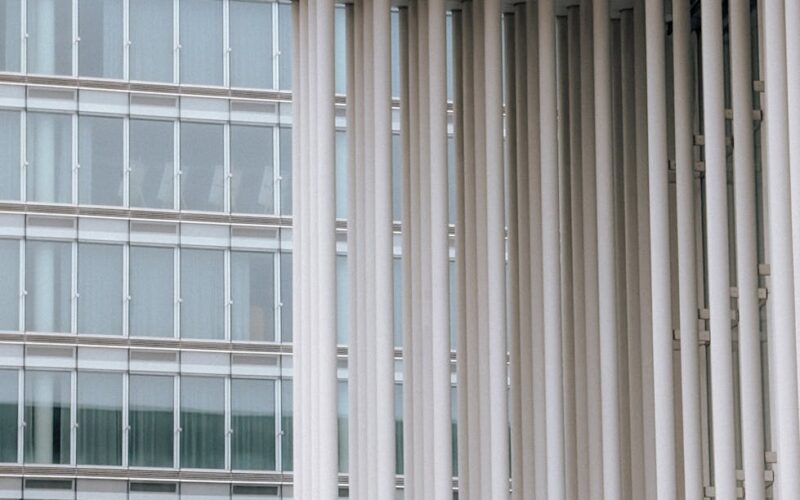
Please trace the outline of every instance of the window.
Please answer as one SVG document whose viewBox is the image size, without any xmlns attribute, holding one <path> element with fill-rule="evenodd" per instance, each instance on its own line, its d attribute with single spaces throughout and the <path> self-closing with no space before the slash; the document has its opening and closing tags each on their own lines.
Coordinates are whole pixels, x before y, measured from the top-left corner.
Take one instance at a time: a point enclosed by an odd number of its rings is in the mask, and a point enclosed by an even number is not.
<svg viewBox="0 0 800 500">
<path fill-rule="evenodd" d="M 345 131 L 337 130 L 335 134 L 335 209 L 337 218 L 346 219 L 348 215 L 348 158 L 347 135 Z"/>
<path fill-rule="evenodd" d="M 449 322 L 450 350 L 457 350 L 457 284 L 457 269 L 455 260 L 450 260 L 448 268 L 449 272 Z"/>
<path fill-rule="evenodd" d="M 69 464 L 70 460 L 71 396 L 71 374 L 67 372 L 39 371 L 27 371 L 25 375 L 25 462 L 43 464 Z"/>
<path fill-rule="evenodd" d="M 0 200 L 20 200 L 20 113 L 16 111 L 6 111 L 0 110 Z M 0 3 L 0 14 L 3 10 L 2 3 Z"/>
<path fill-rule="evenodd" d="M 404 448 L 403 411 L 403 384 L 394 383 L 394 407 L 395 429 L 395 446 L 396 474 L 404 474 Z"/>
<path fill-rule="evenodd" d="M 230 256 L 231 276 L 231 328 L 233 340 L 258 341 L 274 341 L 275 284 L 274 275 L 274 257 L 273 253 L 253 252 L 239 252 L 233 251 Z"/>
<path fill-rule="evenodd" d="M 222 124 L 181 123 L 181 208 L 190 210 L 223 211 L 224 173 L 223 169 L 224 159 L 223 136 L 224 128 Z"/>
<path fill-rule="evenodd" d="M 117 373 L 101 373 L 83 372 L 78 374 L 77 401 L 77 464 L 104 465 L 121 465 L 122 449 L 122 375 Z"/>
<path fill-rule="evenodd" d="M 181 378 L 181 411 L 180 420 L 181 424 L 180 443 L 182 468 L 220 469 L 224 467 L 225 440 L 224 417 L 225 398 L 224 393 L 224 380 L 220 378 L 190 376 Z"/>
<path fill-rule="evenodd" d="M 20 244 L 18 240 L 0 239 L 0 276 L 3 276 L 0 280 L 0 330 L 15 331 L 19 330 L 19 298 L 20 294 L 19 283 L 19 252 Z"/>
<path fill-rule="evenodd" d="M 79 200 L 81 204 L 122 206 L 123 196 L 123 118 L 118 118 L 87 116 L 80 116 L 79 123 L 80 138 L 79 149 Z"/>
<path fill-rule="evenodd" d="M 129 253 L 130 280 L 129 327 L 129 335 L 136 336 L 174 337 L 174 250 L 170 248 L 148 247 L 131 245 Z"/>
<path fill-rule="evenodd" d="M 72 18 L 72 0 L 27 0 L 27 69 L 29 73 L 64 75 L 72 75 L 72 49 L 73 41 Z"/>
<path fill-rule="evenodd" d="M 231 85 L 238 87 L 261 88 L 273 88 L 272 7 L 272 3 L 261 0 L 230 0 L 230 42 L 231 50 L 230 63 Z"/>
<path fill-rule="evenodd" d="M 129 381 L 129 464 L 133 466 L 156 467 L 173 467 L 174 411 L 174 380 L 172 376 L 143 375 L 131 375 Z"/>
<path fill-rule="evenodd" d="M 292 342 L 292 254 L 288 253 L 280 253 L 280 284 L 281 338 L 281 342 Z"/>
<path fill-rule="evenodd" d="M 344 6 L 337 6 L 335 10 L 335 55 L 335 62 L 334 66 L 335 74 L 335 93 L 344 95 L 346 94 L 347 78 L 347 46 L 346 11 Z"/>
<path fill-rule="evenodd" d="M 26 244 L 25 282 L 26 286 L 26 330 L 44 332 L 71 332 L 71 244 L 67 242 L 41 241 L 28 240 Z"/>
<path fill-rule="evenodd" d="M 347 255 L 336 255 L 336 325 L 337 345 L 348 345 L 349 321 L 349 312 L 348 291 L 349 287 L 348 264 L 348 259 Z"/>
<path fill-rule="evenodd" d="M 393 319 L 394 343 L 395 347 L 402 347 L 404 334 L 403 329 L 403 276 L 402 261 L 401 257 L 394 257 L 393 262 L 393 306 L 394 304 Z"/>
<path fill-rule="evenodd" d="M 282 471 L 293 471 L 293 384 L 291 380 L 283 380 L 281 386 L 281 445 L 282 467 Z"/>
<path fill-rule="evenodd" d="M 392 10 L 390 19 L 391 25 L 391 93 L 392 97 L 396 97 L 399 98 L 400 94 L 400 41 L 399 12 Z"/>
<path fill-rule="evenodd" d="M 223 85 L 223 0 L 180 0 L 180 56 L 181 82 L 189 84 L 214 85 Z"/>
<path fill-rule="evenodd" d="M 71 203 L 72 148 L 72 116 L 60 114 L 28 112 L 26 117 L 27 123 L 27 201 L 38 202 Z"/>
<path fill-rule="evenodd" d="M 279 130 L 280 150 L 280 187 L 281 215 L 292 215 L 292 129 L 283 127 Z"/>
<path fill-rule="evenodd" d="M 230 130 L 231 197 L 231 211 L 242 213 L 274 214 L 273 134 L 273 129 L 269 127 L 237 125 L 231 125 Z"/>
<path fill-rule="evenodd" d="M 123 275 L 123 247 L 119 245 L 80 243 L 78 249 L 78 333 L 89 334 L 122 335 Z"/>
<path fill-rule="evenodd" d="M 403 167 L 401 153 L 401 145 L 400 134 L 392 133 L 392 203 L 393 221 L 402 221 L 402 171 Z"/>
<path fill-rule="evenodd" d="M 130 206 L 147 208 L 170 209 L 174 208 L 174 123 L 166 121 L 131 119 L 129 123 L 129 194 Z"/>
<path fill-rule="evenodd" d="M 174 19 L 173 14 L 173 0 L 136 0 L 135 7 L 129 9 L 130 24 L 129 73 L 131 80 L 165 82 L 173 82 L 174 37 L 173 32 Z"/>
<path fill-rule="evenodd" d="M 123 54 L 123 9 L 122 0 L 79 0 L 78 12 L 79 28 L 79 75 L 104 78 L 122 78 Z"/>
<path fill-rule="evenodd" d="M 15 370 L 0 370 L 0 463 L 9 463 L 17 461 L 17 439 L 18 419 L 18 372 Z"/>
<path fill-rule="evenodd" d="M 347 473 L 349 469 L 349 459 L 348 452 L 349 448 L 348 409 L 349 405 L 348 382 L 340 380 L 337 383 L 337 427 L 338 449 L 338 473 Z"/>
<path fill-rule="evenodd" d="M 276 470 L 276 445 L 275 382 L 270 380 L 238 379 L 231 379 L 231 424 L 232 428 L 231 455 L 231 464 L 233 470 Z"/>
<path fill-rule="evenodd" d="M 224 253 L 220 250 L 182 249 L 181 254 L 181 337 L 186 338 L 209 339 L 224 339 L 224 281 L 223 277 Z"/>
<path fill-rule="evenodd" d="M 0 71 L 9 72 L 20 72 L 20 0 L 2 0 L 0 3 Z"/>
<path fill-rule="evenodd" d="M 283 90 L 292 90 L 292 29 L 293 23 L 290 3 L 278 3 L 279 21 L 279 73 L 280 79 L 279 84 L 279 88 Z"/>
</svg>

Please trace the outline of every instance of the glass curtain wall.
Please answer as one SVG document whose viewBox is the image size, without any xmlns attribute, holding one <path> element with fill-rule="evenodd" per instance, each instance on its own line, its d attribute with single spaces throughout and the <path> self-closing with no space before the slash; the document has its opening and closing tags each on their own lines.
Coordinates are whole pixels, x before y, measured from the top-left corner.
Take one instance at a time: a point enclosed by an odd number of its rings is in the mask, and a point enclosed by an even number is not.
<svg viewBox="0 0 800 500">
<path fill-rule="evenodd" d="M 174 411 L 174 377 L 159 375 L 130 375 L 129 380 L 129 465 L 136 467 L 173 467 Z"/>
<path fill-rule="evenodd" d="M 121 245 L 82 243 L 78 244 L 78 332 L 84 334 L 122 335 L 123 289 L 122 283 L 123 271 L 123 249 Z"/>
<path fill-rule="evenodd" d="M 26 289 L 26 331 L 69 333 L 71 329 L 71 278 L 72 244 L 67 242 L 27 240 L 26 245 L 25 277 Z"/>
<path fill-rule="evenodd" d="M 72 20 L 72 0 L 27 0 L 27 69 L 29 73 L 40 74 L 72 75 L 72 43 L 73 39 Z"/>
<path fill-rule="evenodd" d="M 40 464 L 70 464 L 71 394 L 71 374 L 67 372 L 43 371 L 27 371 L 25 375 L 25 462 Z"/>
<path fill-rule="evenodd" d="M 273 134 L 273 127 L 243 125 L 230 125 L 231 212 L 265 214 L 274 214 Z"/>
<path fill-rule="evenodd" d="M 19 302 L 20 291 L 19 286 L 20 244 L 18 240 L 4 239 L 0 239 L 0 276 L 3 276 L 0 280 L 0 331 L 17 331 L 19 328 Z"/>
<path fill-rule="evenodd" d="M 129 123 L 129 201 L 131 207 L 137 207 L 163 209 L 171 209 L 174 205 L 174 122 L 153 120 L 131 119 Z"/>
<path fill-rule="evenodd" d="M 123 75 L 123 0 L 79 0 L 78 10 L 79 30 L 79 74 L 83 76 L 121 79 Z M 135 3 L 133 11 L 138 8 Z"/>
<path fill-rule="evenodd" d="M 123 200 L 123 119 L 114 117 L 103 117 L 80 115 L 79 120 L 79 203 L 84 204 L 122 206 Z"/>
<path fill-rule="evenodd" d="M 18 371 L 9 369 L 0 370 L 0 463 L 12 463 L 17 461 L 17 439 L 18 419 Z"/>
<path fill-rule="evenodd" d="M 130 289 L 129 316 L 129 336 L 174 337 L 174 257 L 175 251 L 171 248 L 152 247 L 131 245 L 129 252 L 129 285 Z"/>
<path fill-rule="evenodd" d="M 222 211 L 224 199 L 224 126 L 219 124 L 182 122 L 181 127 L 181 208 L 188 210 L 215 211 Z"/>
<path fill-rule="evenodd" d="M 180 257 L 181 263 L 181 337 L 185 338 L 208 339 L 224 340 L 224 250 L 196 249 L 182 248 Z"/>
<path fill-rule="evenodd" d="M 230 77 L 232 86 L 255 88 L 273 88 L 273 50 L 272 25 L 272 3 L 261 0 L 232 0 L 229 7 L 230 27 Z"/>
<path fill-rule="evenodd" d="M 283 471 L 293 471 L 293 384 L 291 380 L 283 380 L 281 384 L 281 452 L 282 462 L 281 466 Z"/>
<path fill-rule="evenodd" d="M 235 470 L 276 470 L 276 437 L 275 382 L 271 380 L 239 379 L 232 379 L 231 387 L 231 467 Z"/>
<path fill-rule="evenodd" d="M 27 129 L 26 151 L 27 169 L 27 200 L 32 202 L 71 203 L 72 147 L 72 116 L 64 114 L 28 112 L 26 117 Z"/>
<path fill-rule="evenodd" d="M 223 0 L 180 0 L 180 69 L 182 83 L 206 85 L 223 85 Z"/>
<path fill-rule="evenodd" d="M 275 303 L 274 253 L 262 252 L 246 252 L 232 251 L 230 256 L 231 278 L 231 336 L 233 340 L 244 341 L 274 341 Z"/>
<path fill-rule="evenodd" d="M 0 3 L 0 71 L 15 72 L 20 71 L 20 0 L 2 0 Z"/>
<path fill-rule="evenodd" d="M 121 465 L 122 453 L 122 373 L 107 373 L 79 372 L 77 382 L 77 464 L 102 465 Z"/>
<path fill-rule="evenodd" d="M 173 29 L 174 23 L 174 9 L 172 0 L 136 0 L 135 8 L 129 9 L 129 27 L 131 44 L 129 50 L 129 76 L 131 80 L 162 82 L 171 82 L 175 79 L 173 75 L 174 47 Z"/>
<path fill-rule="evenodd" d="M 21 112 L 0 110 L 0 200 L 19 200 L 20 196 L 20 120 Z M 3 3 L 0 3 L 0 13 L 3 9 Z M 0 45 L 0 54 L 3 49 Z"/>
<path fill-rule="evenodd" d="M 181 380 L 180 399 L 181 403 L 180 430 L 181 468 L 222 469 L 225 465 L 225 446 L 224 409 L 225 405 L 224 392 L 224 379 L 212 377 L 189 377 L 183 376 Z"/>
</svg>

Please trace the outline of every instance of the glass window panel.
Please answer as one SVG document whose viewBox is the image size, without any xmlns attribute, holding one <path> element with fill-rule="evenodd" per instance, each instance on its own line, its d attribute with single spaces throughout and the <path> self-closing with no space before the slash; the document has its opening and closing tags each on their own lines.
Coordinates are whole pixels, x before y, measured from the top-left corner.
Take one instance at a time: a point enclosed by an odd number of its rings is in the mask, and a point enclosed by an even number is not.
<svg viewBox="0 0 800 500">
<path fill-rule="evenodd" d="M 347 208 L 348 202 L 347 195 L 348 197 L 348 159 L 347 136 L 346 131 L 337 130 L 335 134 L 335 209 L 337 218 L 346 219 L 348 214 Z"/>
<path fill-rule="evenodd" d="M 21 25 L 20 8 L 20 0 L 0 0 L 0 71 L 11 72 L 16 72 L 20 71 L 20 29 Z"/>
<path fill-rule="evenodd" d="M 290 3 L 278 3 L 279 19 L 279 88 L 282 90 L 292 90 L 292 29 L 293 23 Z"/>
<path fill-rule="evenodd" d="M 336 255 L 336 323 L 337 345 L 348 345 L 348 324 L 349 318 L 348 287 L 348 260 L 347 255 Z"/>
<path fill-rule="evenodd" d="M 26 273 L 25 277 L 26 287 L 26 330 L 44 332 L 69 332 L 71 328 L 71 246 L 69 242 L 36 241 L 28 240 L 26 244 Z"/>
<path fill-rule="evenodd" d="M 279 129 L 280 150 L 279 148 L 280 158 L 280 205 L 282 215 L 292 215 L 292 129 L 283 127 Z"/>
<path fill-rule="evenodd" d="M 129 379 L 129 465 L 134 466 L 159 467 L 173 467 L 174 409 L 174 382 L 173 376 L 131 375 Z"/>
<path fill-rule="evenodd" d="M 455 160 L 455 143 L 454 136 L 448 136 L 447 146 L 448 184 L 448 224 L 455 224 L 456 189 Z"/>
<path fill-rule="evenodd" d="M 103 373 L 84 372 L 78 373 L 77 402 L 77 464 L 104 465 L 121 465 L 122 451 L 122 373 Z"/>
<path fill-rule="evenodd" d="M 220 469 L 224 467 L 225 442 L 224 415 L 225 400 L 224 393 L 224 382 L 223 378 L 201 377 L 181 377 L 181 431 L 180 435 L 181 467 L 186 468 Z"/>
<path fill-rule="evenodd" d="M 403 167 L 401 153 L 402 146 L 399 134 L 392 134 L 392 199 L 393 221 L 402 221 L 402 171 Z"/>
<path fill-rule="evenodd" d="M 274 213 L 274 181 L 273 158 L 273 131 L 272 127 L 233 125 L 230 128 L 231 201 L 231 211 L 242 213 Z"/>
<path fill-rule="evenodd" d="M 17 461 L 17 429 L 19 428 L 18 421 L 18 372 L 15 370 L 0 370 L 0 463 L 9 463 Z"/>
<path fill-rule="evenodd" d="M 170 209 L 174 207 L 174 123 L 170 121 L 145 120 L 131 119 L 129 123 L 129 194 L 130 206 L 135 207 Z"/>
<path fill-rule="evenodd" d="M 404 454 L 403 439 L 404 435 L 403 428 L 403 388 L 402 384 L 394 383 L 394 406 L 395 428 L 395 446 L 396 474 L 404 474 Z"/>
<path fill-rule="evenodd" d="M 16 111 L 6 111 L 0 110 L 0 200 L 20 200 L 20 113 Z M 0 3 L 0 12 L 2 12 L 2 3 Z"/>
<path fill-rule="evenodd" d="M 280 282 L 281 342 L 292 342 L 292 253 L 280 253 Z"/>
<path fill-rule="evenodd" d="M 181 337 L 186 338 L 213 339 L 224 339 L 224 280 L 223 276 L 224 254 L 222 250 L 181 249 Z"/>
<path fill-rule="evenodd" d="M 343 5 L 337 5 L 335 11 L 335 91 L 338 94 L 346 94 L 347 77 L 347 61 L 346 38 L 347 34 L 346 29 L 346 11 Z"/>
<path fill-rule="evenodd" d="M 80 0 L 78 8 L 79 14 L 79 75 L 106 78 L 122 78 L 123 40 L 123 11 L 122 0 Z"/>
<path fill-rule="evenodd" d="M 119 245 L 81 243 L 78 247 L 78 333 L 86 334 L 122 335 L 122 315 L 123 293 L 122 281 L 123 273 L 123 247 Z"/>
<path fill-rule="evenodd" d="M 230 262 L 231 270 L 231 327 L 233 340 L 264 341 L 274 341 L 275 298 L 274 257 L 273 253 L 245 252 L 231 252 Z"/>
<path fill-rule="evenodd" d="M 394 304 L 393 319 L 394 341 L 395 347 L 402 347 L 403 343 L 403 278 L 402 261 L 400 257 L 393 258 L 393 294 Z"/>
<path fill-rule="evenodd" d="M 27 69 L 29 73 L 45 74 L 72 75 L 72 0 L 27 0 Z"/>
<path fill-rule="evenodd" d="M 223 162 L 224 148 L 223 141 L 224 127 L 220 124 L 190 123 L 183 122 L 181 128 L 181 208 L 191 210 L 218 211 L 223 210 L 224 169 Z"/>
<path fill-rule="evenodd" d="M 130 25 L 129 74 L 131 80 L 167 82 L 173 82 L 173 64 L 174 42 L 173 34 L 174 26 L 172 0 L 136 0 L 135 8 L 129 9 Z"/>
<path fill-rule="evenodd" d="M 3 276 L 0 280 L 0 330 L 15 331 L 19 329 L 19 299 L 20 295 L 19 282 L 19 267 L 20 263 L 19 252 L 20 244 L 18 240 L 4 239 L 0 239 L 0 276 Z"/>
<path fill-rule="evenodd" d="M 452 15 L 448 14 L 446 17 L 446 28 L 445 32 L 446 36 L 446 85 L 447 99 L 451 101 L 453 98 L 453 40 L 452 19 Z"/>
<path fill-rule="evenodd" d="M 347 473 L 349 469 L 348 444 L 349 435 L 348 432 L 348 408 L 349 402 L 348 385 L 347 381 L 338 380 L 337 383 L 337 390 L 338 394 L 337 401 L 337 421 L 338 453 L 338 473 Z"/>
<path fill-rule="evenodd" d="M 458 433 L 457 429 L 458 423 L 458 410 L 457 389 L 455 385 L 453 385 L 450 392 L 451 408 L 451 453 L 452 475 L 457 478 L 458 474 L 458 438 L 457 440 Z"/>
<path fill-rule="evenodd" d="M 79 121 L 80 142 L 79 147 L 79 200 L 81 204 L 104 205 L 122 205 L 123 197 L 122 189 L 123 181 L 123 118 L 117 118 L 86 116 L 80 116 Z"/>
<path fill-rule="evenodd" d="M 190 84 L 223 85 L 223 0 L 180 0 L 180 56 L 181 82 Z"/>
<path fill-rule="evenodd" d="M 450 343 L 451 350 L 456 350 L 457 346 L 457 270 L 455 260 L 449 260 L 449 313 L 450 319 L 449 323 Z"/>
<path fill-rule="evenodd" d="M 276 470 L 276 445 L 275 382 L 270 380 L 231 379 L 231 424 L 233 432 L 231 443 L 231 465 L 233 469 L 242 470 Z"/>
<path fill-rule="evenodd" d="M 130 429 L 128 436 L 128 463 L 135 467 L 173 467 L 172 448 L 175 425 L 173 406 L 175 401 L 173 394 L 174 388 L 172 376 L 154 375 L 131 375 L 129 383 L 128 422 Z"/>
<path fill-rule="evenodd" d="M 25 375 L 25 463 L 66 464 L 70 463 L 71 374 L 67 372 L 27 371 Z"/>
<path fill-rule="evenodd" d="M 281 385 L 281 445 L 282 467 L 283 471 L 293 471 L 293 385 L 292 380 L 284 379 Z"/>
<path fill-rule="evenodd" d="M 273 60 L 272 33 L 272 3 L 261 0 L 230 0 L 230 44 L 231 50 L 230 61 L 231 85 L 239 87 L 260 88 L 273 88 L 272 64 Z"/>
<path fill-rule="evenodd" d="M 170 248 L 135 246 L 131 245 L 129 254 L 130 280 L 130 296 L 129 311 L 130 321 L 129 332 L 131 336 L 174 337 L 174 250 Z"/>
<path fill-rule="evenodd" d="M 393 97 L 399 98 L 400 94 L 400 46 L 399 11 L 392 11 L 391 15 L 391 92 Z"/>
<path fill-rule="evenodd" d="M 27 143 L 26 154 L 28 163 L 27 170 L 27 200 L 35 202 L 44 202 L 67 203 L 71 202 L 72 166 L 72 116 L 64 114 L 40 113 L 30 112 L 26 116 L 27 130 Z"/>
</svg>

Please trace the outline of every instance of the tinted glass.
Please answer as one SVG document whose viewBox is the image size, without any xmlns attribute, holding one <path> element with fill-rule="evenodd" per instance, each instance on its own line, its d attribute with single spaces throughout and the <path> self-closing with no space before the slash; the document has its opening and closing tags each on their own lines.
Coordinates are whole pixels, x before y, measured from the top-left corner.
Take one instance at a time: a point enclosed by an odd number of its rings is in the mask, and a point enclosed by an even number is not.
<svg viewBox="0 0 800 500">
<path fill-rule="evenodd" d="M 77 464 L 106 465 L 121 465 L 122 451 L 122 375 L 118 373 L 102 373 L 84 372 L 78 374 L 77 415 Z"/>
<path fill-rule="evenodd" d="M 255 88 L 273 88 L 273 74 L 272 3 L 261 0 L 230 0 L 230 77 L 232 86 Z"/>
<path fill-rule="evenodd" d="M 129 8 L 130 26 L 129 72 L 131 80 L 167 82 L 173 81 L 173 55 L 174 51 L 173 24 L 173 0 L 135 0 L 135 8 Z"/>
<path fill-rule="evenodd" d="M 273 127 L 233 125 L 230 128 L 230 143 L 231 193 L 231 208 L 232 212 L 265 214 L 274 212 Z"/>
<path fill-rule="evenodd" d="M 72 167 L 72 117 L 68 115 L 30 112 L 26 115 L 27 133 L 27 145 L 26 152 L 28 164 L 27 169 L 27 200 L 35 202 L 71 203 Z"/>
<path fill-rule="evenodd" d="M 122 78 L 123 51 L 123 0 L 79 0 L 79 75 L 84 76 L 108 78 Z"/>
<path fill-rule="evenodd" d="M 129 335 L 136 336 L 174 337 L 174 250 L 170 248 L 135 246 L 131 245 L 129 254 L 130 268 L 130 293 L 129 314 L 130 320 Z"/>
<path fill-rule="evenodd" d="M 131 207 L 140 207 L 166 209 L 172 209 L 174 205 L 174 122 L 131 119 L 129 123 L 129 198 Z"/>
<path fill-rule="evenodd" d="M 12 72 L 16 72 L 20 71 L 20 0 L 0 0 L 0 71 Z"/>
<path fill-rule="evenodd" d="M 181 458 L 181 468 L 219 469 L 224 467 L 225 446 L 224 411 L 225 404 L 224 391 L 224 382 L 223 378 L 199 377 L 181 377 L 181 429 L 180 438 Z"/>
<path fill-rule="evenodd" d="M 221 211 L 223 207 L 224 174 L 223 159 L 224 152 L 223 139 L 224 126 L 219 124 L 181 123 L 181 207 L 188 210 Z"/>
<path fill-rule="evenodd" d="M 163 376 L 131 375 L 129 381 L 129 465 L 134 466 L 159 467 L 173 467 L 174 405 L 173 395 L 174 387 L 173 376 Z"/>
<path fill-rule="evenodd" d="M 123 275 L 123 247 L 119 245 L 95 244 L 80 243 L 78 249 L 78 332 L 85 334 L 122 335 Z"/>
<path fill-rule="evenodd" d="M 224 281 L 223 276 L 224 254 L 222 250 L 181 249 L 181 338 L 224 339 Z"/>
<path fill-rule="evenodd" d="M 231 276 L 231 328 L 233 340 L 263 341 L 274 341 L 275 290 L 274 267 L 274 254 L 257 252 L 239 252 L 233 251 L 230 256 Z"/>
<path fill-rule="evenodd" d="M 17 461 L 17 429 L 19 428 L 18 421 L 18 372 L 15 370 L 0 370 L 0 463 L 9 463 Z"/>
<path fill-rule="evenodd" d="M 70 403 L 71 385 L 70 372 L 25 371 L 25 462 L 44 464 L 68 464 L 70 460 L 70 448 L 71 408 Z"/>
<path fill-rule="evenodd" d="M 71 244 L 66 242 L 36 241 L 28 240 L 26 244 L 25 280 L 26 286 L 26 330 L 44 332 L 69 332 L 71 328 Z"/>
<path fill-rule="evenodd" d="M 231 441 L 231 464 L 233 469 L 246 470 L 276 470 L 276 457 L 275 382 L 267 380 L 233 379 L 231 383 L 231 425 L 233 431 Z"/>
<path fill-rule="evenodd" d="M 72 0 L 27 0 L 27 69 L 29 73 L 64 75 L 72 75 Z"/>
<path fill-rule="evenodd" d="M 20 200 L 20 113 L 16 111 L 8 111 L 0 110 L 0 200 Z M 2 3 L 0 3 L 0 12 L 2 12 Z"/>
<path fill-rule="evenodd" d="M 180 71 L 182 83 L 210 85 L 223 85 L 223 0 L 180 0 Z"/>
<path fill-rule="evenodd" d="M 80 141 L 79 148 L 79 201 L 83 204 L 121 206 L 123 201 L 123 118 L 117 118 L 86 116 L 81 116 L 79 120 Z"/>
<path fill-rule="evenodd" d="M 20 244 L 18 240 L 4 239 L 0 239 L 0 276 L 3 276 L 0 280 L 0 330 L 13 331 L 19 330 L 19 306 L 20 291 L 19 286 Z"/>
</svg>

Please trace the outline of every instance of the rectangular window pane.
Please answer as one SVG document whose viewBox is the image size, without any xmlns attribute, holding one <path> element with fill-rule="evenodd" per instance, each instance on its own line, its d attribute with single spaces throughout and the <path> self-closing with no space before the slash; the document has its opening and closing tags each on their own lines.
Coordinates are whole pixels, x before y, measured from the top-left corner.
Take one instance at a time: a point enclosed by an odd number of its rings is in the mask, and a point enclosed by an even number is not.
<svg viewBox="0 0 800 500">
<path fill-rule="evenodd" d="M 190 210 L 221 211 L 223 207 L 224 172 L 223 161 L 224 150 L 223 141 L 224 126 L 220 124 L 181 123 L 181 208 Z"/>
<path fill-rule="evenodd" d="M 348 408 L 349 402 L 348 385 L 347 381 L 338 380 L 337 383 L 337 422 L 338 454 L 338 473 L 347 473 L 349 469 L 348 450 L 349 449 L 348 442 L 349 437 L 348 430 Z"/>
<path fill-rule="evenodd" d="M 122 282 L 123 272 L 122 266 L 123 250 L 122 245 L 94 244 L 80 243 L 78 249 L 78 332 L 85 334 L 122 335 L 122 314 L 123 292 Z"/>
<path fill-rule="evenodd" d="M 0 276 L 3 276 L 0 280 L 0 330 L 15 331 L 19 329 L 19 299 L 20 295 L 19 282 L 19 267 L 20 263 L 19 252 L 20 244 L 18 240 L 4 239 L 0 239 Z"/>
<path fill-rule="evenodd" d="M 20 4 L 20 0 L 0 0 L 0 71 L 11 72 L 19 72 L 20 70 Z"/>
<path fill-rule="evenodd" d="M 262 341 L 274 341 L 275 288 L 274 271 L 274 255 L 270 253 L 244 252 L 231 252 L 230 262 L 231 270 L 231 327 L 233 340 Z"/>
<path fill-rule="evenodd" d="M 337 130 L 335 134 L 335 209 L 337 218 L 346 219 L 348 215 L 348 189 L 348 158 L 347 135 L 346 131 Z"/>
<path fill-rule="evenodd" d="M 232 212 L 245 213 L 274 214 L 273 134 L 273 127 L 268 127 L 237 125 L 230 125 L 231 204 Z"/>
<path fill-rule="evenodd" d="M 391 93 L 392 97 L 400 98 L 400 41 L 399 16 L 399 11 L 392 11 L 391 15 Z"/>
<path fill-rule="evenodd" d="M 99 373 L 86 372 L 78 374 L 77 415 L 77 464 L 104 465 L 121 465 L 122 449 L 122 375 L 117 373 Z"/>
<path fill-rule="evenodd" d="M 0 110 L 0 200 L 20 200 L 20 113 L 16 111 L 6 111 Z M 2 13 L 2 0 L 0 0 L 0 13 Z"/>
<path fill-rule="evenodd" d="M 279 87 L 282 90 L 292 90 L 292 28 L 293 24 L 292 20 L 291 5 L 287 3 L 278 3 L 279 15 L 279 74 L 280 78 Z"/>
<path fill-rule="evenodd" d="M 174 250 L 170 248 L 131 246 L 129 255 L 130 277 L 130 292 L 131 300 L 129 306 L 130 325 L 129 332 L 131 336 L 174 337 Z"/>
<path fill-rule="evenodd" d="M 394 386 L 394 406 L 395 428 L 395 446 L 396 474 L 404 474 L 404 468 L 403 425 L 403 385 L 395 383 Z"/>
<path fill-rule="evenodd" d="M 18 421 L 18 372 L 14 370 L 0 370 L 0 463 L 9 463 L 17 461 L 17 429 L 19 428 Z"/>
<path fill-rule="evenodd" d="M 122 0 L 79 0 L 79 75 L 104 78 L 122 78 L 123 38 L 123 11 Z"/>
<path fill-rule="evenodd" d="M 164 121 L 131 119 L 129 123 L 129 198 L 131 207 L 138 207 L 168 209 L 173 209 L 174 187 L 174 122 Z"/>
<path fill-rule="evenodd" d="M 71 313 L 70 309 L 71 295 L 71 244 L 67 242 L 37 241 L 28 240 L 26 244 L 26 313 L 26 330 L 42 332 L 69 332 L 71 328 Z"/>
<path fill-rule="evenodd" d="M 123 118 L 117 118 L 86 116 L 80 116 L 79 121 L 80 140 L 79 145 L 79 203 L 84 204 L 121 206 L 123 199 Z"/>
<path fill-rule="evenodd" d="M 293 384 L 291 379 L 282 380 L 281 389 L 281 444 L 282 466 L 283 471 L 293 471 Z"/>
<path fill-rule="evenodd" d="M 347 34 L 346 29 L 346 11 L 343 5 L 337 5 L 335 11 L 335 39 L 334 43 L 335 55 L 335 92 L 342 95 L 346 94 L 347 78 L 347 61 L 346 38 Z"/>
<path fill-rule="evenodd" d="M 134 466 L 157 467 L 173 467 L 174 407 L 173 390 L 174 392 L 173 377 L 169 376 L 131 375 L 129 381 L 129 465 Z"/>
<path fill-rule="evenodd" d="M 401 155 L 401 143 L 399 134 L 392 134 L 392 199 L 393 221 L 401 221 L 402 217 L 402 171 L 403 167 Z"/>
<path fill-rule="evenodd" d="M 130 25 L 129 73 L 131 80 L 166 82 L 173 82 L 173 57 L 174 49 L 173 26 L 173 0 L 136 0 L 134 8 L 129 9 Z"/>
<path fill-rule="evenodd" d="M 244 470 L 276 470 L 275 425 L 275 382 L 268 380 L 231 379 L 231 423 L 233 431 L 231 445 L 231 464 L 233 469 Z"/>
<path fill-rule="evenodd" d="M 224 339 L 224 280 L 223 276 L 224 254 L 222 250 L 181 249 L 181 337 L 186 338 L 213 339 Z"/>
<path fill-rule="evenodd" d="M 292 342 L 292 253 L 280 253 L 280 294 L 281 328 L 281 342 Z"/>
<path fill-rule="evenodd" d="M 394 341 L 395 347 L 403 347 L 403 273 L 401 256 L 393 258 L 393 296 L 394 304 L 393 319 Z"/>
<path fill-rule="evenodd" d="M 231 85 L 237 87 L 260 88 L 273 88 L 272 62 L 273 58 L 272 35 L 272 3 L 261 0 L 231 0 L 230 5 L 230 44 L 231 48 L 230 63 Z"/>
<path fill-rule="evenodd" d="M 40 202 L 71 203 L 72 147 L 72 119 L 71 115 L 44 113 L 38 113 L 28 112 L 27 117 L 27 145 L 26 154 L 28 163 L 27 170 L 27 201 Z"/>
<path fill-rule="evenodd" d="M 180 441 L 181 457 L 181 468 L 220 469 L 224 467 L 225 440 L 224 417 L 224 382 L 223 378 L 199 377 L 181 377 L 181 437 Z"/>
<path fill-rule="evenodd" d="M 181 83 L 212 85 L 222 85 L 223 81 L 223 4 L 222 0 L 180 0 L 180 55 Z"/>
<path fill-rule="evenodd" d="M 64 75 L 72 75 L 72 0 L 27 0 L 27 69 L 29 73 Z"/>
<path fill-rule="evenodd" d="M 455 224 L 456 198 L 456 184 L 455 161 L 455 140 L 453 135 L 448 136 L 447 145 L 448 185 L 448 224 Z"/>
<path fill-rule="evenodd" d="M 347 255 L 336 255 L 336 324 L 337 344 L 342 345 L 348 345 L 348 340 L 349 303 L 348 300 L 349 279 L 348 272 L 348 259 Z"/>
<path fill-rule="evenodd" d="M 449 323 L 450 343 L 451 350 L 457 350 L 457 270 L 455 260 L 449 260 L 449 313 L 450 319 Z"/>
<path fill-rule="evenodd" d="M 280 185 L 280 193 L 281 215 L 292 215 L 292 129 L 284 127 L 280 128 L 280 174 L 281 178 Z"/>
<path fill-rule="evenodd" d="M 71 384 L 71 375 L 67 372 L 27 371 L 25 375 L 25 463 L 68 464 L 70 460 L 70 422 L 71 408 L 70 404 Z"/>
</svg>

